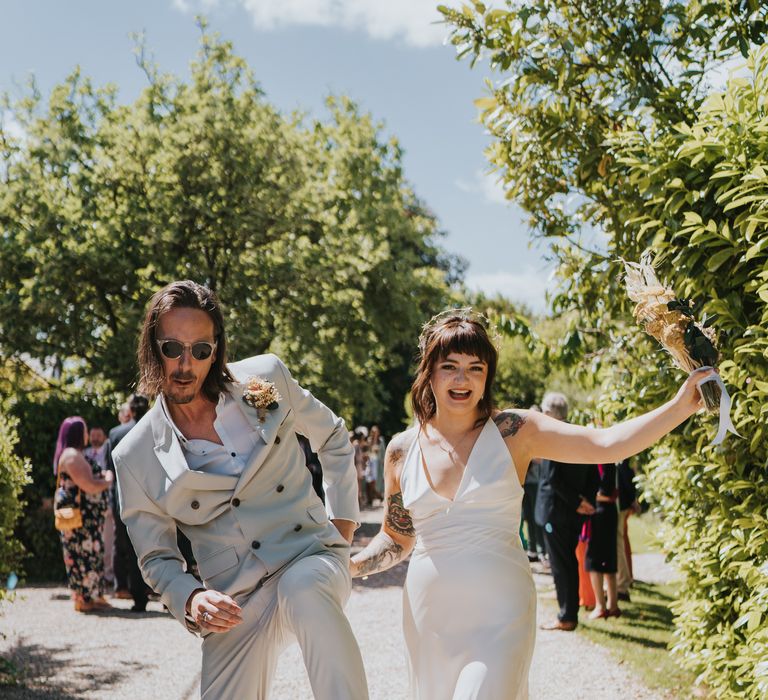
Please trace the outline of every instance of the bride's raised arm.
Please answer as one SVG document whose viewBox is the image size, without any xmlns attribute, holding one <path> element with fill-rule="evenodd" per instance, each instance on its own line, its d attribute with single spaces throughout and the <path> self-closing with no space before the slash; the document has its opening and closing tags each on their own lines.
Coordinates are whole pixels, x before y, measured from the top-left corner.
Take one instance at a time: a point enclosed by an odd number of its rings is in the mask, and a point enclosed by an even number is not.
<svg viewBox="0 0 768 700">
<path fill-rule="evenodd" d="M 697 384 L 702 380 L 716 373 L 716 369 L 702 368 L 692 372 L 680 388 L 675 397 L 652 411 L 606 428 L 588 428 L 567 423 L 533 411 L 523 411 L 517 412 L 523 423 L 519 430 L 519 439 L 509 438 L 508 444 L 516 463 L 527 463 L 534 456 L 568 463 L 581 464 L 618 462 L 646 449 L 683 422 L 703 406 Z"/>
<path fill-rule="evenodd" d="M 416 429 L 411 429 L 395 436 L 387 447 L 384 464 L 385 496 L 384 515 L 381 530 L 364 549 L 352 558 L 350 568 L 353 577 L 363 576 L 383 571 L 392 567 L 407 557 L 412 550 L 415 542 L 415 533 L 410 514 L 403 504 L 400 482 L 400 475 L 405 458 L 412 442 L 416 436 Z"/>
</svg>

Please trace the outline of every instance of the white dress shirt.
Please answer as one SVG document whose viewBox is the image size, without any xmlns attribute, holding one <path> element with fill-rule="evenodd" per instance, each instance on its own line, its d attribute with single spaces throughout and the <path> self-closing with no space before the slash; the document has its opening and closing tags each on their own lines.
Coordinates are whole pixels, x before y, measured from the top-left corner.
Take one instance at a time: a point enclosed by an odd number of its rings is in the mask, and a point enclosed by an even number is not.
<svg viewBox="0 0 768 700">
<path fill-rule="evenodd" d="M 238 406 L 235 398 L 227 391 L 221 393 L 216 408 L 216 417 L 214 423 L 214 429 L 221 440 L 222 444 L 203 439 L 187 439 L 173 421 L 164 396 L 161 393 L 161 403 L 165 416 L 172 428 L 181 446 L 189 468 L 193 470 L 214 474 L 240 476 L 256 447 L 265 445 L 260 434 L 252 426 Z"/>
</svg>

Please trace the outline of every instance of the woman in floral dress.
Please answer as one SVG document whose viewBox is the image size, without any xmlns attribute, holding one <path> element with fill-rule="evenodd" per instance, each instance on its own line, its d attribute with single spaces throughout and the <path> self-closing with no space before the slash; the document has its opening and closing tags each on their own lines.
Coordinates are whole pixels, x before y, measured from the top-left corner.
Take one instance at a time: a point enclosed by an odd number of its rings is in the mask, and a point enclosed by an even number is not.
<svg viewBox="0 0 768 700">
<path fill-rule="evenodd" d="M 103 596 L 104 549 L 102 535 L 102 529 L 107 507 L 107 491 L 113 482 L 113 474 L 108 471 L 104 473 L 98 465 L 84 456 L 83 450 L 88 440 L 88 431 L 84 420 L 77 415 L 64 420 L 60 426 L 54 461 L 54 465 L 58 478 L 55 500 L 55 508 L 77 505 L 79 492 L 79 505 L 82 516 L 82 527 L 59 531 L 69 584 L 77 612 L 92 612 L 111 608 Z"/>
</svg>

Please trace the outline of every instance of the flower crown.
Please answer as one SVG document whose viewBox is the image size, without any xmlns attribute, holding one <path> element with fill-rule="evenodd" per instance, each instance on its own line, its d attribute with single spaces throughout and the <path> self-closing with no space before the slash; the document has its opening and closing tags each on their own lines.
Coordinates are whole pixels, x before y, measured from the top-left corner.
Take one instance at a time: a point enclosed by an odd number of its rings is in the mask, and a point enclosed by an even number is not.
<svg viewBox="0 0 768 700">
<path fill-rule="evenodd" d="M 492 344 L 497 346 L 499 337 L 492 324 L 486 316 L 472 309 L 472 307 L 460 307 L 447 309 L 435 315 L 426 323 L 422 327 L 418 343 L 419 355 L 423 357 L 430 339 L 436 328 L 448 320 L 454 320 L 458 322 L 466 321 L 478 324 L 486 331 Z"/>
</svg>

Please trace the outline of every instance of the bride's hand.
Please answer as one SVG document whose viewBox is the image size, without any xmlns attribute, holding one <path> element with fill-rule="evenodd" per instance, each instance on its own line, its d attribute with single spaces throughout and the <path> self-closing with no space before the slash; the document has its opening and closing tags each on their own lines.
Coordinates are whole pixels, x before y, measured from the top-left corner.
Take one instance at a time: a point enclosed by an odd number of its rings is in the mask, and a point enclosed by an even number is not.
<svg viewBox="0 0 768 700">
<path fill-rule="evenodd" d="M 684 408 L 689 416 L 693 414 L 705 406 L 699 389 L 698 384 L 701 380 L 718 374 L 717 370 L 711 367 L 702 367 L 693 371 L 679 389 L 675 398 L 675 402 L 682 408 Z"/>
</svg>

